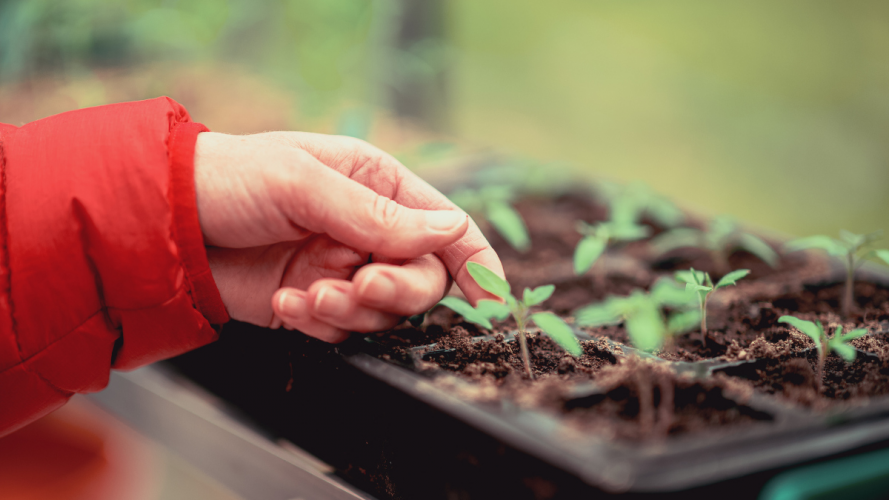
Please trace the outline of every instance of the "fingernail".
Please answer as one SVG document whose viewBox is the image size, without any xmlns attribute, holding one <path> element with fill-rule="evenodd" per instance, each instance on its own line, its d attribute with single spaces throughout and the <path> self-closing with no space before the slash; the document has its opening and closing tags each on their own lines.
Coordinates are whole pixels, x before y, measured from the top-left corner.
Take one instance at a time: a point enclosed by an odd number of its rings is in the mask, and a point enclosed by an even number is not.
<svg viewBox="0 0 889 500">
<path fill-rule="evenodd" d="M 426 212 L 426 217 L 427 227 L 433 231 L 444 232 L 451 232 L 463 225 L 466 220 L 467 215 L 461 212 L 448 210 L 442 210 L 440 211 L 430 211 Z"/>
<path fill-rule="evenodd" d="M 279 306 L 280 314 L 286 318 L 283 319 L 298 320 L 305 318 L 308 314 L 306 300 L 299 294 L 290 292 L 280 293 L 279 300 Z"/>
<path fill-rule="evenodd" d="M 314 312 L 321 315 L 330 317 L 341 316 L 347 314 L 350 308 L 350 302 L 347 294 L 334 287 L 328 286 L 318 291 L 314 304 Z"/>
<path fill-rule="evenodd" d="M 362 299 L 375 304 L 391 304 L 395 301 L 396 287 L 394 281 L 383 272 L 376 272 L 365 279 L 358 290 L 358 294 Z"/>
</svg>

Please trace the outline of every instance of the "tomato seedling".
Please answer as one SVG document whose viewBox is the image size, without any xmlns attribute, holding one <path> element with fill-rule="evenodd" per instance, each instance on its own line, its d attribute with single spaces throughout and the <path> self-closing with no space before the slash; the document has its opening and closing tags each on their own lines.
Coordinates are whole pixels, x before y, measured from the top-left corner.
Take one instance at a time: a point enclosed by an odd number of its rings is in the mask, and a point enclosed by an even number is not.
<svg viewBox="0 0 889 500">
<path fill-rule="evenodd" d="M 742 269 L 731 272 L 725 275 L 714 285 L 708 272 L 697 271 L 692 268 L 687 271 L 678 271 L 675 273 L 676 279 L 686 284 L 686 291 L 694 293 L 698 300 L 700 311 L 700 317 L 701 341 L 704 343 L 707 331 L 707 306 L 709 300 L 716 290 L 728 286 L 737 284 L 737 280 L 744 278 L 751 272 L 746 269 Z"/>
<path fill-rule="evenodd" d="M 854 277 L 857 270 L 869 256 L 876 256 L 889 263 L 889 252 L 884 250 L 872 251 L 866 251 L 867 247 L 882 237 L 882 230 L 862 235 L 841 230 L 839 239 L 821 235 L 810 236 L 790 241 L 785 246 L 785 252 L 793 252 L 803 250 L 816 249 L 825 251 L 831 255 L 839 257 L 843 260 L 846 271 L 844 294 L 841 303 L 841 313 L 843 317 L 849 317 L 854 297 Z"/>
<path fill-rule="evenodd" d="M 600 303 L 586 306 L 575 312 L 576 324 L 584 326 L 603 326 L 624 323 L 631 342 L 638 349 L 648 352 L 655 351 L 671 343 L 674 337 L 686 333 L 694 328 L 700 320 L 700 311 L 689 307 L 692 303 L 693 295 L 670 279 L 661 279 L 654 285 L 649 294 L 637 289 L 628 296 L 610 296 Z M 664 308 L 676 311 L 668 315 L 663 312 Z"/>
<path fill-rule="evenodd" d="M 792 316 L 786 315 L 779 318 L 777 322 L 788 324 L 808 336 L 814 341 L 818 356 L 816 378 L 816 386 L 819 393 L 821 392 L 823 383 L 823 373 L 826 355 L 830 352 L 834 352 L 844 359 L 848 364 L 856 359 L 857 352 L 855 348 L 848 343 L 852 340 L 863 336 L 868 333 L 867 329 L 855 329 L 846 334 L 842 334 L 842 326 L 838 326 L 833 336 L 829 338 L 820 321 L 815 323 Z"/>
<path fill-rule="evenodd" d="M 511 288 L 508 282 L 483 265 L 469 261 L 467 268 L 470 274 L 479 286 L 488 292 L 504 300 L 504 303 L 492 300 L 480 300 L 474 309 L 468 302 L 456 297 L 445 297 L 439 304 L 449 307 L 469 321 L 491 329 L 490 317 L 502 321 L 511 315 L 517 323 L 517 337 L 519 342 L 524 368 L 529 377 L 533 378 L 526 336 L 528 324 L 532 323 L 570 354 L 577 357 L 583 354 L 581 346 L 570 326 L 553 313 L 545 312 L 531 313 L 530 309 L 548 299 L 554 291 L 554 285 L 545 285 L 532 289 L 526 288 L 520 300 L 511 294 Z"/>
<path fill-rule="evenodd" d="M 636 225 L 645 217 L 649 218 L 656 224 L 663 228 L 670 228 L 680 225 L 685 219 L 685 214 L 668 198 L 657 193 L 642 181 L 636 181 L 623 185 L 612 182 L 603 181 L 596 184 L 596 191 L 609 205 L 609 219 L 617 225 Z"/>
<path fill-rule="evenodd" d="M 486 221 L 514 248 L 522 253 L 530 249 L 530 239 L 524 220 L 511 204 L 514 197 L 513 190 L 508 186 L 486 186 L 479 189 L 464 188 L 454 192 L 449 196 L 450 200 L 477 220 Z"/>
<path fill-rule="evenodd" d="M 635 224 L 617 224 L 613 222 L 604 222 L 594 225 L 590 225 L 582 221 L 578 221 L 577 230 L 584 236 L 576 246 L 573 259 L 575 273 L 579 275 L 583 274 L 591 268 L 604 252 L 612 241 L 633 241 L 647 237 L 649 233 L 649 227 Z"/>
<path fill-rule="evenodd" d="M 690 247 L 700 248 L 709 252 L 714 262 L 714 272 L 720 276 L 726 274 L 730 271 L 728 259 L 732 252 L 738 249 L 744 250 L 756 256 L 773 268 L 777 266 L 779 259 L 778 254 L 765 241 L 749 232 L 743 231 L 739 225 L 730 216 L 720 216 L 712 219 L 705 230 L 685 227 L 673 229 L 660 234 L 651 240 L 651 244 L 657 254 L 662 255 L 677 248 Z"/>
<path fill-rule="evenodd" d="M 596 187 L 600 194 L 609 203 L 609 221 L 591 225 L 578 220 L 578 230 L 583 236 L 574 251 L 574 269 L 576 274 L 581 275 L 591 268 L 611 243 L 634 241 L 648 237 L 651 231 L 650 227 L 640 224 L 642 217 L 647 215 L 663 227 L 672 227 L 681 223 L 684 219 L 684 214 L 668 199 L 657 194 L 642 182 L 635 182 L 625 186 L 603 181 Z"/>
</svg>

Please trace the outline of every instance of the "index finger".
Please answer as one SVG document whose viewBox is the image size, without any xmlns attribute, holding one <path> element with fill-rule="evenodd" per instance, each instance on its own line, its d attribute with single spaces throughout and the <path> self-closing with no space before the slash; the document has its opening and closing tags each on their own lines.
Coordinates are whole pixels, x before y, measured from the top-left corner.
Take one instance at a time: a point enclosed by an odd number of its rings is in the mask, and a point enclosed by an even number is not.
<svg viewBox="0 0 889 500">
<path fill-rule="evenodd" d="M 409 170 L 392 156 L 364 141 L 349 137 L 299 132 L 277 132 L 266 134 L 272 140 L 279 141 L 303 149 L 323 163 L 399 204 L 410 208 L 430 210 L 461 210 L 440 192 Z M 501 261 L 474 221 L 470 218 L 469 228 L 459 240 L 435 252 L 445 265 L 456 283 L 471 302 L 494 297 L 479 286 L 469 274 L 466 265 L 470 261 L 479 263 L 489 268 L 500 276 L 505 277 Z"/>
</svg>

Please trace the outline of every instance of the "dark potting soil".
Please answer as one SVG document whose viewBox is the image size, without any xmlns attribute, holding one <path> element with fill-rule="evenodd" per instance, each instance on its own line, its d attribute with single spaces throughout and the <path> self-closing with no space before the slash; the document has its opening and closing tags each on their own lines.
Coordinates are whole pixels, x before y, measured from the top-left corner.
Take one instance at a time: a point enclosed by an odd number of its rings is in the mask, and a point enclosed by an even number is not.
<svg viewBox="0 0 889 500">
<path fill-rule="evenodd" d="M 618 364 L 602 368 L 595 380 L 601 391 L 588 396 L 570 399 L 562 391 L 562 409 L 566 419 L 579 429 L 615 438 L 637 440 L 649 438 L 657 439 L 672 435 L 705 431 L 716 427 L 747 425 L 760 421 L 771 421 L 773 416 L 743 404 L 749 398 L 751 391 L 749 385 L 722 375 L 705 379 L 697 379 L 678 375 L 665 365 L 632 357 L 621 360 Z"/>
<path fill-rule="evenodd" d="M 541 408 L 562 415 L 576 427 L 631 440 L 697 431 L 711 427 L 752 423 L 770 418 L 744 405 L 744 396 L 755 390 L 779 396 L 793 404 L 818 409 L 844 404 L 858 404 L 871 397 L 889 393 L 889 345 L 886 337 L 878 333 L 853 341 L 855 348 L 874 354 L 849 364 L 834 356 L 828 356 L 820 393 L 815 380 L 813 343 L 807 336 L 777 321 L 784 314 L 821 322 L 831 331 L 839 325 L 846 331 L 860 327 L 876 333 L 889 328 L 889 289 L 862 280 L 855 284 L 855 303 L 849 319 L 837 315 L 843 287 L 831 273 L 829 262 L 817 255 L 797 253 L 782 256 L 775 270 L 748 252 L 736 251 L 728 259 L 732 269 L 751 269 L 750 276 L 715 293 L 708 309 L 708 333 L 702 337 L 699 330 L 676 338 L 669 347 L 655 354 L 666 360 L 689 361 L 718 358 L 728 361 L 758 360 L 702 380 L 677 375 L 665 365 L 611 354 L 603 341 L 583 341 L 584 355 L 574 360 L 545 336 L 529 335 L 534 379 L 525 374 L 516 343 L 493 340 L 473 341 L 473 337 L 515 330 L 512 320 L 496 325 L 493 333 L 469 323 L 445 308 L 435 308 L 419 328 L 404 326 L 377 336 L 377 342 L 406 358 L 409 347 L 436 344 L 436 350 L 419 364 L 422 371 L 452 373 L 471 383 L 453 387 L 465 396 L 480 400 L 510 399 L 522 406 Z M 515 294 L 526 288 L 555 283 L 556 293 L 540 307 L 561 315 L 571 324 L 573 311 L 611 295 L 626 295 L 638 288 L 647 289 L 659 278 L 690 267 L 710 272 L 718 280 L 710 253 L 696 249 L 680 249 L 665 255 L 654 255 L 646 240 L 613 247 L 583 277 L 574 275 L 572 259 L 574 248 L 581 237 L 575 229 L 577 219 L 592 223 L 606 219 L 607 210 L 582 192 L 551 199 L 523 199 L 516 206 L 528 225 L 533 247 L 527 254 L 518 253 L 493 231 L 484 231 L 501 257 Z M 620 325 L 580 329 L 594 338 L 607 338 L 629 346 L 626 330 Z M 578 403 L 570 389 L 585 381 L 604 388 Z M 638 377 L 649 377 L 651 397 L 639 398 L 640 387 L 647 387 Z M 653 400 L 651 412 L 642 410 L 641 400 Z M 691 221 L 691 225 L 702 227 L 702 221 Z"/>
</svg>

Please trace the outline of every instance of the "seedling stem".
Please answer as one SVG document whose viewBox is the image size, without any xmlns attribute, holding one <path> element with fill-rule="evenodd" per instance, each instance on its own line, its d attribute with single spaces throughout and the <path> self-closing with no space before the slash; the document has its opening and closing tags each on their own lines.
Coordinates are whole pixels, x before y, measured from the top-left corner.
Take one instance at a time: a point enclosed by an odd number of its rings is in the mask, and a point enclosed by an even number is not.
<svg viewBox="0 0 889 500">
<path fill-rule="evenodd" d="M 515 316 L 516 318 L 518 331 L 517 334 L 524 366 L 526 373 L 530 378 L 534 378 L 530 363 L 530 356 L 527 344 L 526 331 L 526 324 L 523 313 Z"/>
<path fill-rule="evenodd" d="M 822 235 L 811 236 L 794 240 L 787 243 L 784 251 L 791 252 L 812 249 L 825 250 L 828 254 L 842 258 L 846 269 L 845 286 L 840 305 L 842 316 L 848 318 L 851 312 L 854 301 L 854 280 L 857 269 L 865 262 L 868 257 L 875 256 L 881 258 L 888 263 L 886 250 L 866 251 L 867 247 L 882 237 L 882 230 L 862 235 L 840 230 L 840 238 L 833 238 Z"/>
<path fill-rule="evenodd" d="M 820 321 L 815 323 L 786 315 L 780 317 L 778 322 L 790 325 L 810 337 L 815 345 L 818 358 L 816 369 L 816 378 L 815 383 L 818 393 L 822 393 L 825 360 L 828 353 L 832 351 L 839 355 L 848 363 L 853 362 L 856 358 L 857 352 L 855 348 L 848 343 L 852 340 L 863 336 L 868 333 L 865 328 L 853 330 L 846 334 L 842 334 L 842 326 L 838 326 L 833 336 L 829 338 Z"/>
<path fill-rule="evenodd" d="M 742 269 L 730 272 L 724 276 L 714 285 L 709 274 L 701 271 L 696 271 L 693 267 L 688 271 L 677 271 L 676 276 L 677 280 L 685 282 L 687 291 L 696 293 L 698 297 L 698 301 L 701 311 L 701 342 L 704 343 L 707 335 L 707 309 L 710 296 L 717 290 L 726 286 L 735 285 L 738 280 L 746 276 L 750 271 L 746 269 Z"/>
<path fill-rule="evenodd" d="M 663 278 L 653 285 L 649 294 L 637 289 L 625 297 L 611 296 L 601 303 L 588 305 L 575 312 L 577 325 L 592 326 L 603 326 L 624 323 L 631 342 L 638 349 L 649 352 L 661 349 L 672 349 L 673 337 L 686 333 L 694 329 L 700 320 L 699 311 L 700 307 L 695 307 L 692 296 L 684 286 L 669 278 Z M 668 309 L 673 312 L 666 316 L 664 309 Z"/>
<path fill-rule="evenodd" d="M 520 353 L 525 371 L 529 377 L 533 378 L 527 339 L 527 327 L 532 321 L 537 327 L 571 355 L 577 357 L 583 354 L 583 350 L 572 329 L 560 318 L 554 314 L 546 312 L 530 313 L 530 308 L 543 302 L 551 296 L 555 289 L 554 285 L 545 285 L 533 289 L 526 288 L 520 300 L 512 295 L 509 283 L 491 270 L 484 266 L 475 262 L 468 262 L 467 266 L 468 272 L 482 289 L 500 298 L 503 302 L 492 300 L 480 300 L 475 307 L 463 300 L 452 296 L 446 297 L 438 304 L 444 305 L 462 315 L 464 319 L 489 329 L 493 328 L 490 319 L 495 318 L 502 321 L 511 315 L 516 322 L 517 328 L 516 336 L 520 347 Z"/>
<path fill-rule="evenodd" d="M 683 247 L 694 247 L 706 250 L 711 255 L 713 262 L 713 271 L 718 276 L 727 275 L 730 270 L 729 257 L 734 250 L 739 249 L 744 250 L 754 255 L 772 267 L 776 267 L 779 262 L 779 257 L 769 244 L 754 234 L 744 231 L 730 216 L 720 216 L 712 219 L 705 230 L 687 227 L 680 227 L 666 231 L 652 239 L 651 244 L 658 256 Z"/>
</svg>

